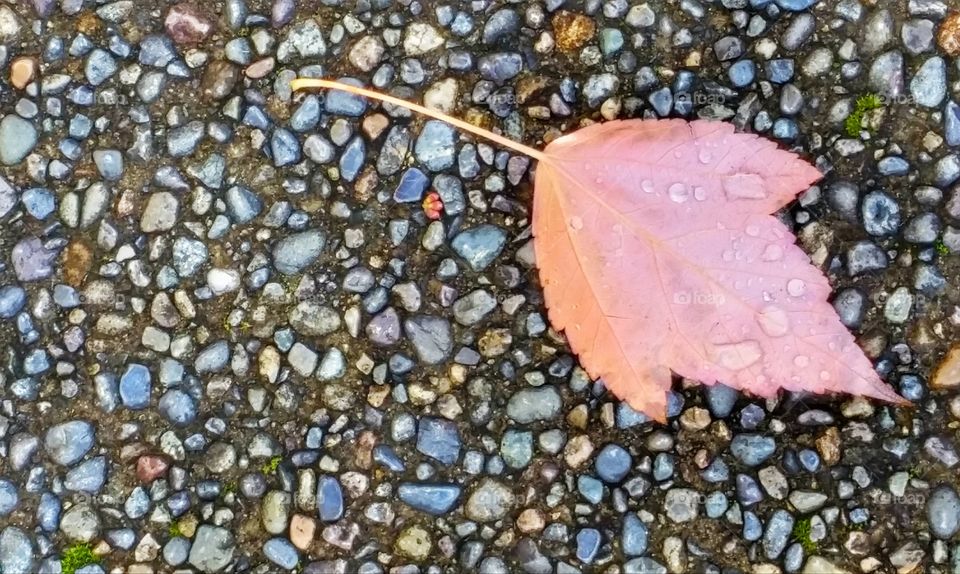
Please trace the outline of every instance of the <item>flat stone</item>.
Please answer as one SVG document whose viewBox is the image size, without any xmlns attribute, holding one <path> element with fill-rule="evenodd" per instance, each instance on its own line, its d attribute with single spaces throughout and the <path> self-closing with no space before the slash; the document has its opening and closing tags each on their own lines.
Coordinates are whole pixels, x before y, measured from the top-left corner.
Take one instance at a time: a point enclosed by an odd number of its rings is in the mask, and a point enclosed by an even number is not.
<svg viewBox="0 0 960 574">
<path fill-rule="evenodd" d="M 37 143 L 37 131 L 33 124 L 14 114 L 7 114 L 0 122 L 0 163 L 7 165 L 14 165 L 19 163 L 33 150 Z"/>
<path fill-rule="evenodd" d="M 190 564 L 202 572 L 210 574 L 222 571 L 232 560 L 235 549 L 234 537 L 226 528 L 205 524 L 198 527 L 188 558 Z"/>
<path fill-rule="evenodd" d="M 515 503 L 515 498 L 511 489 L 502 483 L 492 478 L 484 478 L 469 496 L 464 507 L 464 512 L 469 519 L 481 522 L 493 522 L 501 519 L 512 509 Z"/>
</svg>

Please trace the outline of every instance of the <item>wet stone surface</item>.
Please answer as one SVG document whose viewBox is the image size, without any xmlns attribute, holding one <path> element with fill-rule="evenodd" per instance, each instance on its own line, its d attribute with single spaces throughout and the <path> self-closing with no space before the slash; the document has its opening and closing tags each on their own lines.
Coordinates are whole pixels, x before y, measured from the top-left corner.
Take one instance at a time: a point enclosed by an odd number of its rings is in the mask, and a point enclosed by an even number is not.
<svg viewBox="0 0 960 574">
<path fill-rule="evenodd" d="M 960 19 L 951 2 L 826 0 L 432 2 L 247 0 L 163 2 L 35 0 L 0 6 L 0 573 L 294 572 L 771 573 L 960 572 L 956 430 L 960 417 Z M 834 288 L 830 301 L 880 373 L 914 408 L 786 392 L 766 399 L 677 379 L 664 426 L 618 401 L 581 368 L 560 334 L 550 330 L 530 235 L 533 161 L 437 122 L 342 92 L 291 93 L 295 77 L 333 77 L 423 103 L 537 148 L 592 121 L 667 117 L 720 120 L 775 140 L 817 165 L 825 177 L 779 215 Z"/>
</svg>

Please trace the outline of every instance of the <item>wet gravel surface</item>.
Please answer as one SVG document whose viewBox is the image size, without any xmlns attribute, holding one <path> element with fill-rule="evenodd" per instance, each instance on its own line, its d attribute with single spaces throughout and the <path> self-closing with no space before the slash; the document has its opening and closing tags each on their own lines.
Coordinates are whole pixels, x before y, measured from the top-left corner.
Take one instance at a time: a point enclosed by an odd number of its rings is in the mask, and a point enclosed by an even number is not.
<svg viewBox="0 0 960 574">
<path fill-rule="evenodd" d="M 960 372 L 960 17 L 947 0 L 749 0 L 474 2 L 234 0 L 189 3 L 71 0 L 25 0 L 0 6 L 0 573 L 195 572 L 501 572 L 707 573 L 960 572 L 957 430 Z M 782 216 L 835 287 L 834 306 L 884 376 L 915 408 L 892 408 L 858 399 L 788 395 L 762 402 L 727 389 L 677 380 L 666 427 L 648 421 L 589 379 L 546 320 L 529 230 L 532 162 L 410 113 L 337 92 L 292 94 L 288 82 L 295 77 L 341 77 L 443 110 L 536 147 L 589 122 L 620 117 L 677 117 L 727 120 L 798 150 L 826 174 Z"/>
</svg>

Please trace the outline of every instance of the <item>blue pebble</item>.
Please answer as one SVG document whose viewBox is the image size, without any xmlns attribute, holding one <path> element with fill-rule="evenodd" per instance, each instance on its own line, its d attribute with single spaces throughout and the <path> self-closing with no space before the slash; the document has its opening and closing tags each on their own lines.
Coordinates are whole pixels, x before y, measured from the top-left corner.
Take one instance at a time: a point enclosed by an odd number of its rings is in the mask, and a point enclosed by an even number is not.
<svg viewBox="0 0 960 574">
<path fill-rule="evenodd" d="M 204 479 L 197 482 L 196 489 L 197 496 L 202 500 L 208 501 L 216 499 L 220 494 L 222 489 L 219 481 L 211 479 Z"/>
<path fill-rule="evenodd" d="M 849 513 L 849 517 L 852 523 L 857 524 L 863 524 L 869 521 L 870 513 L 868 509 L 861 507 L 852 509 Z"/>
<path fill-rule="evenodd" d="M 580 475 L 577 480 L 577 487 L 579 492 L 585 499 L 593 504 L 597 504 L 602 500 L 603 494 L 603 483 L 592 476 L 586 475 Z"/>
<path fill-rule="evenodd" d="M 732 453 L 739 461 L 748 466 L 757 466 L 772 456 L 776 448 L 775 440 L 771 437 L 754 434 L 741 434 L 734 437 L 731 443 L 730 449 Z"/>
<path fill-rule="evenodd" d="M 715 491 L 706 496 L 704 505 L 706 514 L 709 518 L 716 519 L 723 515 L 727 510 L 729 506 L 729 502 L 727 497 L 723 492 Z"/>
<path fill-rule="evenodd" d="M 23 369 L 25 374 L 30 375 L 35 375 L 47 371 L 50 367 L 50 363 L 48 353 L 43 349 L 33 349 L 25 356 L 23 363 Z"/>
<path fill-rule="evenodd" d="M 357 117 L 362 116 L 367 107 L 367 102 L 365 98 L 342 91 L 338 90 L 330 90 L 327 94 L 324 103 L 324 109 L 329 114 L 350 116 Z M 364 86 L 361 82 L 353 78 L 339 78 L 340 82 L 358 87 Z"/>
<path fill-rule="evenodd" d="M 748 541 L 752 542 L 760 539 L 763 531 L 762 524 L 758 516 L 753 511 L 746 511 L 743 515 L 743 538 Z"/>
<path fill-rule="evenodd" d="M 416 447 L 419 452 L 449 466 L 455 463 L 459 457 L 461 442 L 456 424 L 448 420 L 431 417 L 425 417 L 420 420 L 417 436 L 417 443 Z"/>
<path fill-rule="evenodd" d="M 294 134 L 287 129 L 279 128 L 273 131 L 270 142 L 271 153 L 275 167 L 280 167 L 293 164 L 299 161 L 301 156 L 300 143 Z"/>
<path fill-rule="evenodd" d="M 75 36 L 68 49 L 69 54 L 74 57 L 81 57 L 89 53 L 95 46 L 93 42 L 85 35 L 81 33 Z"/>
<path fill-rule="evenodd" d="M 670 418 L 678 416 L 682 412 L 685 401 L 682 395 L 674 391 L 669 391 L 667 394 L 667 417 Z"/>
<path fill-rule="evenodd" d="M 23 192 L 21 199 L 28 213 L 37 220 L 43 220 L 55 211 L 56 205 L 55 197 L 47 188 L 30 188 Z"/>
<path fill-rule="evenodd" d="M 267 129 L 270 124 L 270 120 L 266 114 L 257 106 L 252 105 L 247 108 L 242 119 L 242 123 L 251 127 L 263 130 Z"/>
<path fill-rule="evenodd" d="M 258 196 L 245 186 L 236 185 L 227 190 L 226 197 L 227 207 L 233 220 L 238 223 L 247 223 L 257 217 L 262 209 L 262 202 Z"/>
<path fill-rule="evenodd" d="M 98 86 L 110 78 L 117 71 L 118 66 L 114 58 L 107 51 L 97 48 L 90 52 L 86 59 L 84 71 L 88 82 L 95 86 Z"/>
<path fill-rule="evenodd" d="M 416 202 L 420 201 L 424 193 L 430 184 L 429 178 L 420 170 L 416 168 L 410 168 L 404 172 L 393 196 L 395 202 L 401 203 Z"/>
<path fill-rule="evenodd" d="M 9 515 L 16 509 L 19 499 L 16 484 L 4 478 L 0 478 L 0 517 Z"/>
<path fill-rule="evenodd" d="M 900 392 L 901 396 L 911 401 L 916 402 L 920 401 L 925 394 L 925 387 L 921 378 L 913 374 L 906 374 L 901 377 L 899 382 Z"/>
<path fill-rule="evenodd" d="M 799 129 L 795 121 L 789 118 L 778 118 L 774 123 L 772 129 L 772 134 L 775 138 L 786 141 L 790 141 L 795 140 L 799 133 Z"/>
<path fill-rule="evenodd" d="M 120 151 L 116 150 L 97 150 L 93 152 L 94 161 L 99 172 L 104 179 L 108 181 L 116 181 L 120 179 L 123 173 L 124 166 L 123 157 Z"/>
<path fill-rule="evenodd" d="M 453 238 L 451 242 L 451 247 L 460 257 L 466 261 L 472 270 L 481 271 L 491 264 L 501 252 L 507 241 L 507 234 L 503 229 L 491 224 L 483 224 L 463 231 Z"/>
<path fill-rule="evenodd" d="M 95 494 L 99 492 L 106 480 L 107 474 L 107 463 L 105 457 L 100 456 L 85 461 L 67 473 L 64 482 L 64 486 L 69 490 L 84 492 L 91 494 Z"/>
<path fill-rule="evenodd" d="M 264 555 L 272 562 L 285 569 L 290 570 L 295 568 L 299 562 L 299 555 L 296 549 L 287 539 L 276 537 L 265 542 L 263 548 Z"/>
<path fill-rule="evenodd" d="M 341 177 L 345 180 L 351 182 L 355 180 L 363 165 L 366 154 L 366 146 L 363 138 L 359 135 L 353 137 L 344 149 L 339 162 L 339 168 Z"/>
<path fill-rule="evenodd" d="M 344 502 L 343 493 L 339 482 L 334 476 L 324 475 L 318 479 L 317 488 L 317 503 L 318 513 L 321 520 L 327 522 L 334 522 L 338 520 L 343 516 L 344 508 Z"/>
<path fill-rule="evenodd" d="M 743 506 L 751 506 L 763 500 L 763 495 L 757 482 L 751 476 L 739 473 L 736 477 L 736 487 L 738 499 Z"/>
<path fill-rule="evenodd" d="M 597 529 L 591 528 L 584 528 L 577 533 L 576 540 L 576 555 L 579 560 L 586 564 L 592 563 L 596 556 L 600 548 L 602 540 L 601 534 Z"/>
<path fill-rule="evenodd" d="M 0 288 L 0 319 L 9 319 L 13 317 L 25 306 L 27 298 L 25 290 L 17 285 L 6 285 Z"/>
<path fill-rule="evenodd" d="M 60 499 L 52 493 L 48 492 L 43 492 L 40 498 L 40 502 L 37 508 L 37 522 L 42 530 L 49 533 L 55 532 L 59 527 L 62 505 Z"/>
<path fill-rule="evenodd" d="M 147 36 L 140 41 L 140 51 L 138 57 L 140 63 L 148 66 L 159 67 L 164 67 L 176 57 L 176 49 L 171 39 L 165 35 L 159 34 Z"/>
<path fill-rule="evenodd" d="M 405 465 L 392 447 L 385 444 L 379 444 L 373 448 L 372 456 L 374 461 L 389 470 L 395 472 L 403 472 L 405 469 Z"/>
<path fill-rule="evenodd" d="M 755 430 L 765 417 L 764 409 L 752 402 L 743 408 L 740 413 L 740 421 L 741 427 L 747 430 Z"/>
<path fill-rule="evenodd" d="M 73 103 L 80 106 L 90 106 L 94 104 L 95 100 L 95 93 L 94 89 L 86 85 L 73 87 L 67 94 L 68 99 Z"/>
<path fill-rule="evenodd" d="M 604 481 L 608 483 L 620 483 L 630 470 L 632 463 L 632 457 L 624 448 L 616 444 L 609 444 L 603 447 L 597 457 L 595 463 L 595 469 L 599 477 Z"/>
<path fill-rule="evenodd" d="M 127 516 L 134 519 L 139 518 L 145 515 L 149 509 L 151 504 L 151 500 L 147 490 L 142 487 L 138 486 L 131 493 L 127 498 L 124 504 L 124 510 Z"/>
<path fill-rule="evenodd" d="M 806 10 L 815 4 L 820 0 L 776 0 L 777 5 L 781 8 L 790 11 L 801 11 Z"/>
<path fill-rule="evenodd" d="M 674 457 L 667 453 L 658 453 L 654 460 L 653 469 L 653 476 L 656 481 L 664 481 L 672 477 L 674 473 L 675 465 Z"/>
<path fill-rule="evenodd" d="M 125 550 L 131 549 L 137 540 L 136 532 L 130 528 L 109 529 L 105 534 L 105 537 L 109 544 L 114 548 Z"/>
<path fill-rule="evenodd" d="M 880 160 L 878 164 L 878 169 L 881 174 L 887 176 L 896 176 L 908 174 L 910 167 L 909 162 L 903 158 L 898 156 L 887 156 Z"/>
<path fill-rule="evenodd" d="M 105 412 L 109 413 L 114 411 L 119 406 L 120 401 L 117 378 L 114 374 L 105 372 L 97 374 L 94 378 L 94 390 L 97 397 L 99 408 Z"/>
<path fill-rule="evenodd" d="M 794 518 L 790 513 L 784 510 L 776 510 L 768 520 L 766 526 L 762 545 L 767 558 L 771 560 L 776 560 L 787 546 L 794 526 Z"/>
<path fill-rule="evenodd" d="M 187 561 L 191 547 L 190 540 L 181 536 L 172 538 L 164 545 L 163 552 L 163 559 L 168 565 L 174 567 L 182 565 Z"/>
<path fill-rule="evenodd" d="M 158 409 L 163 416 L 171 423 L 178 427 L 183 427 L 188 425 L 196 419 L 197 413 L 197 407 L 196 403 L 192 397 L 183 391 L 178 389 L 170 389 L 164 393 L 158 404 Z"/>
<path fill-rule="evenodd" d="M 701 471 L 701 476 L 706 482 L 715 483 L 725 482 L 729 477 L 729 469 L 726 463 L 721 458 L 715 458 L 706 468 Z"/>
<path fill-rule="evenodd" d="M 61 60 L 65 55 L 66 52 L 63 39 L 55 36 L 48 39 L 45 46 L 42 57 L 45 62 L 53 62 Z"/>
<path fill-rule="evenodd" d="M 425 166 L 428 170 L 436 172 L 445 170 L 453 166 L 456 157 L 455 140 L 455 129 L 445 122 L 437 120 L 429 120 L 423 127 L 416 141 L 414 148 L 415 154 L 419 162 Z"/>
<path fill-rule="evenodd" d="M 809 449 L 804 449 L 798 452 L 798 458 L 802 467 L 808 472 L 813 473 L 820 469 L 820 457 L 817 452 Z"/>
<path fill-rule="evenodd" d="M 126 408 L 133 410 L 141 410 L 149 406 L 152 384 L 150 371 L 144 365 L 133 363 L 128 365 L 126 370 L 120 379 L 119 390 L 121 401 Z"/>
<path fill-rule="evenodd" d="M 728 71 L 728 76 L 732 84 L 736 87 L 745 87 L 751 84 L 755 80 L 756 70 L 754 62 L 750 60 L 740 60 L 732 65 Z"/>
<path fill-rule="evenodd" d="M 182 490 L 170 495 L 165 502 L 166 506 L 174 517 L 182 516 L 191 506 L 191 501 L 189 492 Z"/>
<path fill-rule="evenodd" d="M 526 467 L 529 463 L 533 454 L 533 434 L 529 431 L 523 431 L 515 429 L 508 429 L 504 434 L 501 440 L 500 451 L 502 457 L 507 466 L 516 469 L 521 469 Z"/>
<path fill-rule="evenodd" d="M 707 403 L 709 409 L 714 418 L 722 419 L 727 417 L 732 411 L 738 398 L 739 394 L 737 390 L 717 382 L 716 384 L 706 387 L 705 391 Z"/>
<path fill-rule="evenodd" d="M 398 496 L 401 501 L 415 509 L 437 516 L 443 515 L 451 511 L 455 506 L 461 494 L 461 488 L 454 484 L 426 483 L 401 483 L 398 488 Z"/>
<path fill-rule="evenodd" d="M 321 109 L 319 98 L 313 94 L 308 94 L 298 108 L 291 116 L 289 122 L 290 128 L 298 132 L 306 132 L 314 129 L 317 125 L 320 119 Z"/>
<path fill-rule="evenodd" d="M 771 82 L 779 84 L 784 84 L 788 82 L 793 78 L 795 65 L 793 59 L 782 58 L 784 59 L 774 59 L 767 62 L 766 67 L 767 77 Z"/>
<path fill-rule="evenodd" d="M 787 549 L 784 560 L 784 570 L 789 573 L 798 572 L 803 564 L 804 558 L 804 553 L 803 546 L 799 543 L 792 543 Z"/>
<path fill-rule="evenodd" d="M 646 552 L 648 545 L 648 527 L 632 512 L 625 516 L 622 530 L 621 545 L 623 552 L 626 556 L 638 556 L 642 555 Z"/>
<path fill-rule="evenodd" d="M 625 429 L 644 424 L 650 421 L 650 417 L 643 413 L 635 410 L 625 402 L 621 402 L 617 405 L 616 416 L 616 421 L 618 429 Z"/>
<path fill-rule="evenodd" d="M 944 137 L 948 146 L 953 147 L 960 146 L 960 104 L 952 100 L 947 103 L 944 112 Z"/>
</svg>

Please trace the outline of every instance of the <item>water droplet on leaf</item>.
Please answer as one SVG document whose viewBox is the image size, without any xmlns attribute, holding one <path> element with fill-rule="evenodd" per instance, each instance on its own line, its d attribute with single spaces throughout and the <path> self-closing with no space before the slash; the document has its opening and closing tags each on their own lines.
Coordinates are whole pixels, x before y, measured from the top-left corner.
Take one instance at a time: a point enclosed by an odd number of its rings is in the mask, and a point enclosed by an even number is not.
<svg viewBox="0 0 960 574">
<path fill-rule="evenodd" d="M 799 297 L 803 295 L 806 291 L 806 283 L 801 279 L 794 279 L 790 279 L 787 283 L 787 290 L 788 294 L 794 297 Z"/>
<path fill-rule="evenodd" d="M 688 186 L 682 183 L 675 183 L 668 188 L 668 195 L 671 200 L 676 203 L 684 203 L 689 199 L 690 193 Z"/>
</svg>

